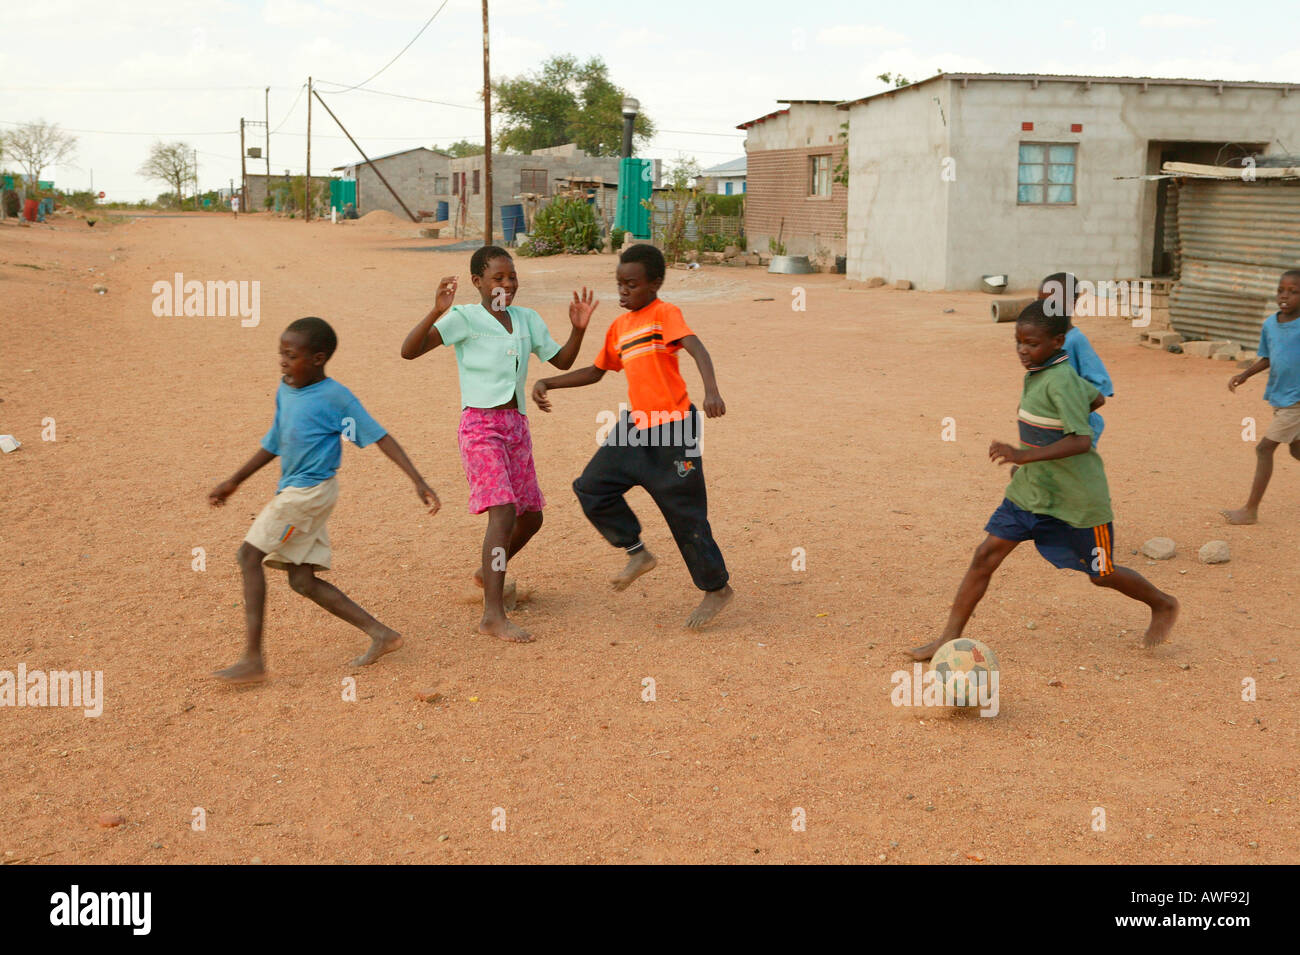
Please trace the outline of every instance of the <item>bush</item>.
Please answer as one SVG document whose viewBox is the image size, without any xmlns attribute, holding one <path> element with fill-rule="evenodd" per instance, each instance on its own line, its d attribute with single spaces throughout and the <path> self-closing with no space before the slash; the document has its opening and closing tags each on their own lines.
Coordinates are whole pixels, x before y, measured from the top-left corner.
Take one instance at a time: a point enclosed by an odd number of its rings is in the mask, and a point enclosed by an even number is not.
<svg viewBox="0 0 1300 955">
<path fill-rule="evenodd" d="M 515 251 L 519 255 L 526 257 L 537 257 L 558 254 L 564 250 L 563 246 L 556 240 L 540 236 L 533 236 L 520 243 Z"/>
<path fill-rule="evenodd" d="M 745 193 L 729 195 L 705 193 L 701 195 L 697 204 L 696 211 L 697 215 L 739 216 L 744 214 Z"/>
<path fill-rule="evenodd" d="M 534 217 L 530 238 L 519 249 L 520 253 L 527 256 L 535 256 L 555 254 L 559 252 L 585 253 L 600 247 L 599 229 L 592 206 L 584 200 L 562 196 L 556 198 L 548 205 L 538 211 Z"/>
<path fill-rule="evenodd" d="M 618 252 L 624 243 L 626 235 L 626 230 L 619 228 L 613 228 L 610 234 L 612 252 Z"/>
</svg>

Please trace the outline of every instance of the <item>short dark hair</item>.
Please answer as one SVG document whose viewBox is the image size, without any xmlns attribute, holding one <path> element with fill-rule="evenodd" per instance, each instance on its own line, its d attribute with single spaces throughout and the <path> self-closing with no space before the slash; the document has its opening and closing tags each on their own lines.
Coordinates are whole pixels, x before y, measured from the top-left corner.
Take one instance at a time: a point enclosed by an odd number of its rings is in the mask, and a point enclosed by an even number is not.
<svg viewBox="0 0 1300 955">
<path fill-rule="evenodd" d="M 1073 316 L 1075 304 L 1081 295 L 1081 290 L 1077 279 L 1072 273 L 1064 272 L 1056 272 L 1043 279 L 1039 287 L 1040 296 L 1046 290 L 1049 295 L 1049 301 L 1053 301 L 1053 311 L 1063 309 L 1064 314 L 1068 319 Z M 1061 303 L 1059 307 L 1055 305 L 1058 295 Z"/>
<path fill-rule="evenodd" d="M 305 340 L 307 347 L 312 354 L 324 352 L 328 361 L 336 350 L 338 342 L 336 333 L 326 321 L 318 317 L 310 316 L 295 320 L 285 329 L 285 333 L 294 333 L 302 336 Z"/>
<path fill-rule="evenodd" d="M 642 243 L 630 246 L 620 254 L 620 264 L 640 263 L 648 281 L 662 280 L 666 273 L 666 263 L 662 252 L 657 248 L 651 245 Z"/>
<path fill-rule="evenodd" d="M 1069 318 L 1065 315 L 1049 314 L 1044 307 L 1044 302 L 1040 300 L 1035 300 L 1025 307 L 1016 318 L 1017 324 L 1026 324 L 1041 328 L 1052 336 L 1065 335 L 1069 329 Z"/>
<path fill-rule="evenodd" d="M 1291 269 L 1283 272 L 1279 279 L 1279 284 L 1284 279 L 1291 278 L 1300 281 L 1300 269 Z"/>
<path fill-rule="evenodd" d="M 475 276 L 482 276 L 486 273 L 488 264 L 492 259 L 500 257 L 512 260 L 510 253 L 503 248 L 492 245 L 486 245 L 473 252 L 470 265 L 471 274 Z"/>
</svg>

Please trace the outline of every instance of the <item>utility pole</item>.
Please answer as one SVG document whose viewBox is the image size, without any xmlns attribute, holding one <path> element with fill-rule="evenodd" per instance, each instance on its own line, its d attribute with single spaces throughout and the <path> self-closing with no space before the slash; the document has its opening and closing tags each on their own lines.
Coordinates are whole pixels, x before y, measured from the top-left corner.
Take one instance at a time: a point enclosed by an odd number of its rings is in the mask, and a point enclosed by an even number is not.
<svg viewBox="0 0 1300 955">
<path fill-rule="evenodd" d="M 247 209 L 246 154 L 245 149 L 244 118 L 240 118 L 240 142 L 241 164 L 241 206 Z M 268 182 L 268 195 L 269 193 L 269 180 Z"/>
<path fill-rule="evenodd" d="M 269 85 L 265 90 L 265 119 L 266 125 L 265 148 L 266 168 L 268 195 L 269 193 L 270 168 L 269 155 L 269 137 L 270 133 L 269 124 Z"/>
<path fill-rule="evenodd" d="M 309 222 L 311 217 L 311 195 L 312 191 L 311 168 L 311 130 L 312 108 L 312 79 L 309 75 L 308 81 L 307 94 L 308 111 L 307 118 L 306 173 L 305 196 L 305 208 L 304 219 Z"/>
<path fill-rule="evenodd" d="M 483 36 L 483 84 L 485 140 L 484 161 L 484 209 L 485 213 L 484 236 L 484 245 L 491 245 L 493 230 L 493 201 L 490 74 L 489 63 L 489 33 L 488 0 L 482 0 Z"/>
</svg>

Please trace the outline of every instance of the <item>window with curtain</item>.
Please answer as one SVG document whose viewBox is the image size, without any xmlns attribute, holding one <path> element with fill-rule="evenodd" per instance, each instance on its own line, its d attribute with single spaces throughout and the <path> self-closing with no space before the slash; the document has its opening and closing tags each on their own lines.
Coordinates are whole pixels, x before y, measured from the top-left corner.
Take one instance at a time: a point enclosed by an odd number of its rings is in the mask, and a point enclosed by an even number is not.
<svg viewBox="0 0 1300 955">
<path fill-rule="evenodd" d="M 1076 194 L 1077 144 L 1021 143 L 1019 147 L 1017 204 L 1043 205 L 1076 204 Z"/>
</svg>

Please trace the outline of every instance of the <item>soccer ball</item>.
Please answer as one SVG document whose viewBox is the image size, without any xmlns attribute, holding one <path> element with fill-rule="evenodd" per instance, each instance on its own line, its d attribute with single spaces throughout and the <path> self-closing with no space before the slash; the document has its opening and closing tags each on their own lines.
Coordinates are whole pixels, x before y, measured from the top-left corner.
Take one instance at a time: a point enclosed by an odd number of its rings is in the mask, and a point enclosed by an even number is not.
<svg viewBox="0 0 1300 955">
<path fill-rule="evenodd" d="M 995 652 L 981 641 L 967 638 L 959 638 L 942 645 L 932 657 L 930 669 L 934 676 L 936 684 L 944 688 L 944 698 L 947 705 L 978 706 L 981 691 L 986 697 L 997 690 L 993 675 L 999 672 L 999 663 Z"/>
</svg>

